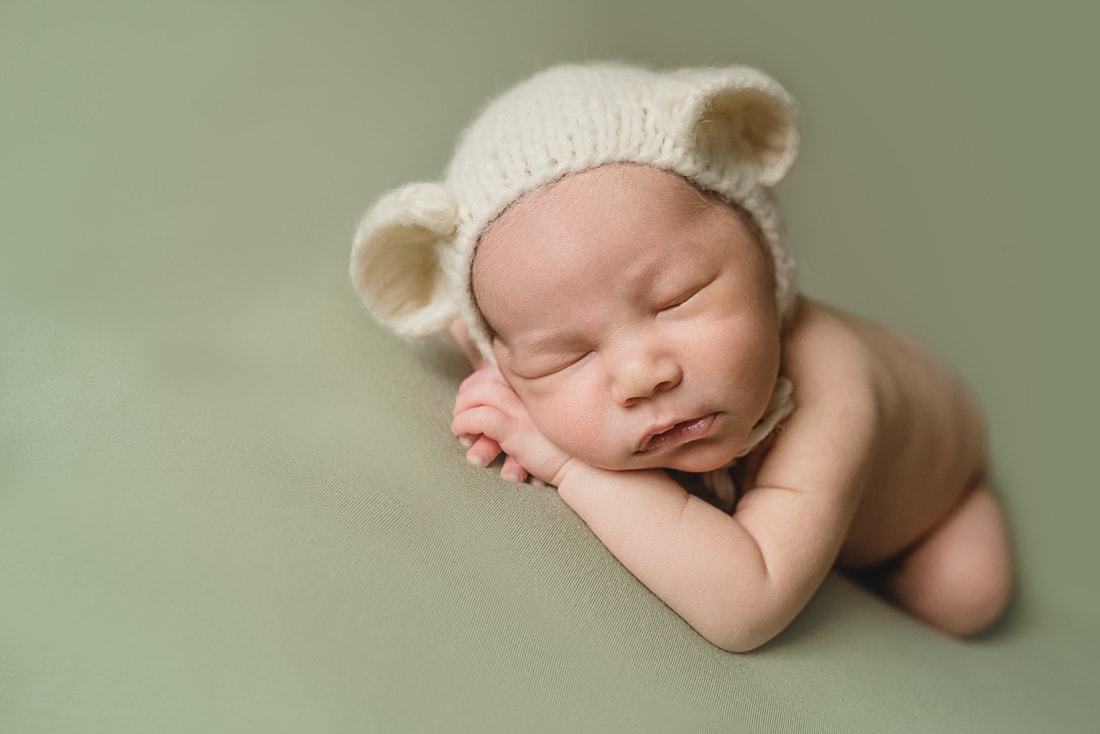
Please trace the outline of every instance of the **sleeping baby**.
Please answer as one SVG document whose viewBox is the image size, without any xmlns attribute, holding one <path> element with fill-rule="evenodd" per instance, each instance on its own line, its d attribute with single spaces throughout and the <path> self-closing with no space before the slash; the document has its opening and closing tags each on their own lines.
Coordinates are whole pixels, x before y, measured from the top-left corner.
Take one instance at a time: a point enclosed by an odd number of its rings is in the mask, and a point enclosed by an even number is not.
<svg viewBox="0 0 1100 734">
<path fill-rule="evenodd" d="M 1005 520 L 987 480 L 983 417 L 973 397 L 947 367 L 913 339 L 799 295 L 773 191 L 795 159 L 798 142 L 795 103 L 774 80 L 747 66 L 657 73 L 625 65 L 591 64 L 548 68 L 492 101 L 464 134 L 442 183 L 409 184 L 384 195 L 362 219 L 353 246 L 351 276 L 368 309 L 384 324 L 410 337 L 450 330 L 475 365 L 457 394 L 452 431 L 468 445 L 467 459 L 483 467 L 502 457 L 502 475 L 519 482 L 531 477 L 552 486 L 626 568 L 711 643 L 729 651 L 750 651 L 774 637 L 801 611 L 833 567 L 859 574 L 909 613 L 953 635 L 982 631 L 1002 614 L 1012 590 L 1012 563 Z"/>
</svg>

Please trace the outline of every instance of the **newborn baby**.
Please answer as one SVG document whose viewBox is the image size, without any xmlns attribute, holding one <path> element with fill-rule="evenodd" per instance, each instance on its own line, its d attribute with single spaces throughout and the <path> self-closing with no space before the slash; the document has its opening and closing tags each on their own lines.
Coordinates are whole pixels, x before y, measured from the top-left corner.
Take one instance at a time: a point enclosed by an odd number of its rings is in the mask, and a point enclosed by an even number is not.
<svg viewBox="0 0 1100 734">
<path fill-rule="evenodd" d="M 947 632 L 963 635 L 982 630 L 1000 616 L 1010 596 L 1012 571 L 1005 521 L 987 483 L 981 411 L 956 377 L 921 346 L 894 332 L 799 296 L 771 190 L 785 175 L 797 151 L 794 101 L 771 79 L 748 67 L 656 73 L 625 66 L 603 64 L 550 68 L 495 100 L 465 134 L 443 184 L 411 184 L 384 196 L 361 222 L 353 252 L 352 277 L 372 313 L 402 334 L 425 334 L 451 327 L 477 367 L 458 392 L 452 430 L 469 443 L 468 459 L 485 466 L 504 452 L 504 476 L 522 481 L 528 474 L 550 485 L 636 577 L 714 645 L 733 651 L 751 650 L 775 636 L 800 612 L 834 565 L 872 578 L 898 605 Z"/>
</svg>

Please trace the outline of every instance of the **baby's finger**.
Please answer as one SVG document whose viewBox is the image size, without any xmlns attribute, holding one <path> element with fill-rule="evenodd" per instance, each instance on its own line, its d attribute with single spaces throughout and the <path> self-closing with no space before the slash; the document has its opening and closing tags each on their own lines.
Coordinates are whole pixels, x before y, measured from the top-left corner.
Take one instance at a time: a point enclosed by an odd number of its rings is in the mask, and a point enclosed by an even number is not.
<svg viewBox="0 0 1100 734">
<path fill-rule="evenodd" d="M 462 385 L 473 384 L 484 382 L 491 382 L 499 384 L 511 390 L 511 387 L 497 366 L 492 364 L 484 363 L 464 379 Z"/>
<path fill-rule="evenodd" d="M 506 379 L 503 375 L 498 365 L 485 362 L 477 368 L 477 371 L 483 374 L 488 378 L 511 388 Z"/>
<path fill-rule="evenodd" d="M 496 406 L 500 407 L 511 406 L 518 401 L 518 396 L 505 384 L 493 380 L 483 379 L 481 380 L 464 382 L 456 396 L 453 411 L 453 415 L 481 406 Z"/>
<path fill-rule="evenodd" d="M 483 450 L 487 452 L 492 452 L 494 458 L 502 452 L 503 450 L 498 442 L 488 436 L 482 435 L 475 443 L 483 446 Z"/>
<path fill-rule="evenodd" d="M 467 461 L 474 465 L 484 467 L 489 465 L 500 455 L 501 451 L 500 445 L 494 440 L 485 436 L 481 436 L 474 442 L 466 453 L 466 457 Z"/>
<path fill-rule="evenodd" d="M 522 483 L 527 479 L 528 473 L 514 457 L 506 456 L 504 462 L 501 472 L 502 477 L 507 480 Z"/>
<path fill-rule="evenodd" d="M 484 436 L 489 437 L 506 435 L 508 417 L 499 409 L 489 406 L 480 406 L 465 410 L 455 416 L 451 426 L 452 433 L 457 436 Z"/>
</svg>

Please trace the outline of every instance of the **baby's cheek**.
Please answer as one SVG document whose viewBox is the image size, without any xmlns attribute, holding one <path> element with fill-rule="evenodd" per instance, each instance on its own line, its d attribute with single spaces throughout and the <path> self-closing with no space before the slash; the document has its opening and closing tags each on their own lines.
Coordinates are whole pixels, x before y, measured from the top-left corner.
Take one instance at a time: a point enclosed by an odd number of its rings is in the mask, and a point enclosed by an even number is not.
<svg viewBox="0 0 1100 734">
<path fill-rule="evenodd" d="M 612 429 L 607 425 L 603 415 L 598 412 L 589 412 L 582 410 L 572 410 L 554 423 L 551 440 L 570 455 L 588 464 L 605 467 L 616 463 L 619 458 L 611 435 Z"/>
<path fill-rule="evenodd" d="M 571 410 L 566 406 L 555 403 L 540 403 L 529 407 L 531 419 L 537 429 L 546 437 L 561 448 L 568 448 L 570 433 L 569 427 L 574 421 Z"/>
<path fill-rule="evenodd" d="M 553 384 L 546 382 L 521 394 L 533 424 L 549 440 L 568 454 L 587 463 L 602 465 L 606 464 L 609 453 L 614 453 L 612 436 L 617 432 L 611 425 L 606 396 L 597 381 L 586 379 L 588 374 L 562 375 L 569 378 Z"/>
</svg>

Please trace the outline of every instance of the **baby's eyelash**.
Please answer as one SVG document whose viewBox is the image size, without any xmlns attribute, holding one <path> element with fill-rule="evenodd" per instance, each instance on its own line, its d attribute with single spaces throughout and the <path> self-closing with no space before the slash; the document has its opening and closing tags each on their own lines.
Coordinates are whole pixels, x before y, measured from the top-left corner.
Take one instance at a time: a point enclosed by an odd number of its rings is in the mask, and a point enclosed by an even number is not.
<svg viewBox="0 0 1100 734">
<path fill-rule="evenodd" d="M 658 309 L 660 311 L 668 311 L 682 306 L 693 298 L 707 286 L 704 284 L 690 289 Z"/>
<path fill-rule="evenodd" d="M 560 372 L 578 363 L 587 357 L 592 352 L 585 352 L 572 355 L 560 361 L 549 373 L 550 374 Z"/>
<path fill-rule="evenodd" d="M 669 310 L 678 307 L 682 305 L 691 299 L 698 291 L 693 291 L 677 299 L 667 306 L 666 305 L 665 310 Z"/>
<path fill-rule="evenodd" d="M 577 364 L 586 358 L 592 351 L 569 356 L 545 366 L 540 366 L 534 369 L 530 370 L 529 374 L 519 374 L 526 379 L 537 379 L 550 376 L 561 372 Z"/>
</svg>

